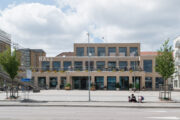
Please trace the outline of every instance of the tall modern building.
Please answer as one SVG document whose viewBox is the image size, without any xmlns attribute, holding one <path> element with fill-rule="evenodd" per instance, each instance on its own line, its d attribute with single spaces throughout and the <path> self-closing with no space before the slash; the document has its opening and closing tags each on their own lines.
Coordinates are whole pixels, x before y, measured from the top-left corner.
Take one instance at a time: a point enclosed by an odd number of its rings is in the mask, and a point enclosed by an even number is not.
<svg viewBox="0 0 180 120">
<path fill-rule="evenodd" d="M 46 57 L 44 56 L 39 58 L 39 71 L 34 71 L 32 75 L 34 81 L 34 85 L 39 87 L 44 88 L 48 86 L 51 89 L 63 89 L 66 83 L 71 83 L 71 89 L 88 89 L 88 75 L 90 75 L 91 83 L 95 85 L 97 90 L 107 89 L 108 90 L 116 90 L 116 84 L 119 84 L 121 90 L 128 90 L 130 86 L 135 86 L 141 90 L 143 89 L 150 90 L 158 90 L 160 84 L 163 84 L 163 80 L 161 76 L 155 71 L 155 58 L 157 54 L 156 52 L 140 52 L 140 43 L 93 43 L 89 44 L 79 43 L 74 45 L 74 52 L 66 52 L 62 53 L 55 57 Z M 90 62 L 90 74 L 88 71 L 88 59 Z M 89 53 L 90 57 L 87 57 Z"/>
<path fill-rule="evenodd" d="M 41 49 L 31 49 L 28 48 L 24 49 L 18 49 L 17 52 L 19 52 L 21 57 L 20 59 L 21 63 L 22 68 L 23 67 L 30 68 L 38 68 L 39 66 L 39 57 L 42 56 L 46 56 L 46 53 Z"/>
<path fill-rule="evenodd" d="M 175 65 L 176 71 L 174 75 L 173 84 L 173 88 L 176 90 L 180 90 L 180 37 L 178 37 L 178 38 L 174 40 L 174 53 Z"/>
<path fill-rule="evenodd" d="M 6 49 L 11 47 L 11 38 L 10 34 L 7 33 L 1 30 L 0 31 L 0 53 L 6 50 Z"/>
</svg>

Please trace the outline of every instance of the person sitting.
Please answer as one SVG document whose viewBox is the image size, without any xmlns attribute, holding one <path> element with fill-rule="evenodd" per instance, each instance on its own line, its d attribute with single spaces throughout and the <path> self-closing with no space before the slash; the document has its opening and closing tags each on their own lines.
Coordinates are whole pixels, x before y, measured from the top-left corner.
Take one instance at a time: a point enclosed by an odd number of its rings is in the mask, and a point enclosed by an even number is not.
<svg viewBox="0 0 180 120">
<path fill-rule="evenodd" d="M 133 93 L 130 98 L 130 96 L 129 95 L 128 100 L 130 102 L 137 102 L 136 98 Z"/>
</svg>

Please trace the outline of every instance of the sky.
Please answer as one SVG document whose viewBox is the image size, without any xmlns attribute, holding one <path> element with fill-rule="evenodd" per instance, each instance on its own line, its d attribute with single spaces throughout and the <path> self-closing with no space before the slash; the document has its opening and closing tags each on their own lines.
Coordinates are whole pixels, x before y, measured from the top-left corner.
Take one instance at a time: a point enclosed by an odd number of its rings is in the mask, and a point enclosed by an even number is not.
<svg viewBox="0 0 180 120">
<path fill-rule="evenodd" d="M 134 43 L 138 42 L 141 43 L 141 51 L 157 51 L 164 41 L 168 39 L 170 40 L 170 45 L 172 45 L 174 39 L 180 35 L 180 0 L 0 0 L 0 28 L 10 34 L 11 34 L 12 41 L 18 43 L 22 48 L 43 49 L 47 54 L 47 56 L 55 56 L 62 52 L 73 51 L 73 43 L 87 43 L 88 41 L 87 33 L 91 34 L 90 35 L 90 43 Z"/>
</svg>

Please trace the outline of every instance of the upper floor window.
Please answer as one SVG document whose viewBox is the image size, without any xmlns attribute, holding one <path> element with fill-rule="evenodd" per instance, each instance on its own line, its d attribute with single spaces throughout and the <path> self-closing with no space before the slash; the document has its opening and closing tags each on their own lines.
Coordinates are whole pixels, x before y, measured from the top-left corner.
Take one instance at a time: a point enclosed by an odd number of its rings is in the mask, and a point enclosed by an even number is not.
<svg viewBox="0 0 180 120">
<path fill-rule="evenodd" d="M 116 62 L 114 61 L 109 61 L 108 64 L 108 70 L 115 70 L 116 68 Z"/>
<path fill-rule="evenodd" d="M 74 64 L 74 69 L 77 70 L 82 71 L 83 69 L 82 61 L 75 61 Z"/>
<path fill-rule="evenodd" d="M 120 61 L 119 64 L 119 69 L 122 70 L 126 71 L 127 69 L 128 64 L 127 61 Z"/>
<path fill-rule="evenodd" d="M 48 61 L 42 61 L 42 70 L 44 71 L 48 71 L 50 67 L 50 62 Z"/>
<path fill-rule="evenodd" d="M 114 47 L 109 47 L 108 50 L 108 56 L 116 56 L 116 48 Z"/>
<path fill-rule="evenodd" d="M 120 47 L 119 50 L 119 56 L 127 56 L 127 48 L 125 47 Z"/>
<path fill-rule="evenodd" d="M 60 62 L 58 61 L 53 61 L 53 70 L 55 71 L 59 71 L 60 69 Z"/>
<path fill-rule="evenodd" d="M 90 70 L 93 71 L 94 65 L 94 61 L 90 61 Z M 88 70 L 88 61 L 85 62 L 86 70 Z"/>
<path fill-rule="evenodd" d="M 96 64 L 97 70 L 104 70 L 105 68 L 105 62 L 103 61 L 97 61 Z"/>
<path fill-rule="evenodd" d="M 76 55 L 79 56 L 84 56 L 84 48 L 82 47 L 77 47 L 76 50 Z"/>
<path fill-rule="evenodd" d="M 106 54 L 105 47 L 98 47 L 98 56 L 105 56 Z"/>
<path fill-rule="evenodd" d="M 64 61 L 63 66 L 64 64 L 64 71 L 71 70 L 71 61 Z"/>
<path fill-rule="evenodd" d="M 130 56 L 138 56 L 138 48 L 136 47 L 130 47 Z"/>
<path fill-rule="evenodd" d="M 144 66 L 144 71 L 147 72 L 152 72 L 152 60 L 144 60 L 143 64 Z"/>
<path fill-rule="evenodd" d="M 131 68 L 133 71 L 138 70 L 139 62 L 140 61 L 131 61 Z"/>
<path fill-rule="evenodd" d="M 89 52 L 89 53 L 90 56 L 95 56 L 95 48 L 94 47 L 89 47 L 89 50 L 87 46 L 87 57 Z M 88 51 L 90 51 L 88 52 Z"/>
</svg>

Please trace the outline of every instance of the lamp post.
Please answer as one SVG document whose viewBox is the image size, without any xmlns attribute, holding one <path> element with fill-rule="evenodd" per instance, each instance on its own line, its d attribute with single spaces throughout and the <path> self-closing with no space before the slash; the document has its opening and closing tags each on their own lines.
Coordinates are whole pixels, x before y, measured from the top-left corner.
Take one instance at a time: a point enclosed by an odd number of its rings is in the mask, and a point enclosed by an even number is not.
<svg viewBox="0 0 180 120">
<path fill-rule="evenodd" d="M 90 102 L 91 101 L 90 90 L 91 85 L 90 80 L 90 57 L 89 53 L 90 55 L 89 44 L 89 33 L 87 33 L 88 39 L 88 86 L 89 84 L 88 89 L 89 97 L 88 101 Z"/>
</svg>

